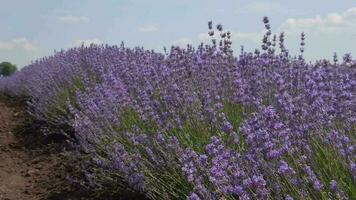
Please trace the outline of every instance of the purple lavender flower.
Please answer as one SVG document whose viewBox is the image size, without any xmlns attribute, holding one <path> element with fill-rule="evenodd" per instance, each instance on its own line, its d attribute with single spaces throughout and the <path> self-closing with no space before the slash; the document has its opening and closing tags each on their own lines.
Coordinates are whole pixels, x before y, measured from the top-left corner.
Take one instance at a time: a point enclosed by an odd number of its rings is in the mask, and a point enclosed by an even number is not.
<svg viewBox="0 0 356 200">
<path fill-rule="evenodd" d="M 288 165 L 285 161 L 281 161 L 279 166 L 278 169 L 278 173 L 282 175 L 285 175 L 290 169 Z"/>
<path fill-rule="evenodd" d="M 337 190 L 337 182 L 335 180 L 331 180 L 330 183 L 330 189 L 332 192 L 336 192 Z"/>
<path fill-rule="evenodd" d="M 186 199 L 191 200 L 199 200 L 202 198 L 198 198 L 200 197 L 195 193 L 193 193 Z"/>
<path fill-rule="evenodd" d="M 222 31 L 223 30 L 223 26 L 220 24 L 219 23 L 216 27 L 218 31 Z"/>
<path fill-rule="evenodd" d="M 288 194 L 285 198 L 285 200 L 295 200 L 289 195 Z"/>
</svg>

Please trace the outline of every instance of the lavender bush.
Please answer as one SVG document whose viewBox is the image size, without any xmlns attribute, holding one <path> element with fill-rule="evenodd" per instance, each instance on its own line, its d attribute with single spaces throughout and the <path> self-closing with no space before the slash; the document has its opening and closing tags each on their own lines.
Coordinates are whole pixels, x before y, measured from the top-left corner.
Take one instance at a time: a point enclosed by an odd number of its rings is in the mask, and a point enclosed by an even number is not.
<svg viewBox="0 0 356 200">
<path fill-rule="evenodd" d="M 347 54 L 339 64 L 336 54 L 332 62 L 323 60 L 308 64 L 303 57 L 306 34 L 301 34 L 300 55 L 291 56 L 284 44 L 284 34 L 273 35 L 267 16 L 263 20 L 266 30 L 260 50 L 250 53 L 241 49 L 239 56 L 234 56 L 231 47 L 231 34 L 224 31 L 220 23 L 214 30 L 212 22 L 208 24 L 212 45 L 201 44 L 196 48 L 189 45 L 185 48 L 172 46 L 169 52 L 163 54 L 138 48 L 131 49 L 124 46 L 91 45 L 74 48 L 36 61 L 11 77 L 0 79 L 0 91 L 13 96 L 25 96 L 29 98 L 28 107 L 33 116 L 61 129 L 64 136 L 70 137 L 65 127 L 72 127 L 79 151 L 75 155 L 83 158 L 83 180 L 77 180 L 99 198 L 103 195 L 115 195 L 127 190 L 141 193 L 151 199 L 310 199 L 356 199 L 356 69 L 351 56 Z"/>
</svg>

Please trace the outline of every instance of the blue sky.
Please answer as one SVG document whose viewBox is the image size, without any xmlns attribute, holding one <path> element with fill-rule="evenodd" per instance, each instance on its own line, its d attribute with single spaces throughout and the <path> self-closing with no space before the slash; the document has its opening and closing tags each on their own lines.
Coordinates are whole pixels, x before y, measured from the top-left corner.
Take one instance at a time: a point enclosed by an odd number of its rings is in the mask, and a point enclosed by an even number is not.
<svg viewBox="0 0 356 200">
<path fill-rule="evenodd" d="M 332 58 L 334 51 L 339 54 L 352 53 L 356 57 L 356 0 L 301 0 L 297 1 L 277 0 L 254 1 L 240 0 L 139 0 L 55 0 L 0 0 L 2 18 L 0 22 L 0 61 L 10 61 L 21 67 L 40 57 L 53 54 L 55 50 L 65 49 L 81 44 L 98 43 L 119 44 L 123 40 L 127 46 L 143 46 L 148 49 L 153 49 L 161 51 L 163 46 L 191 44 L 195 45 L 207 40 L 207 22 L 212 19 L 214 23 L 222 23 L 225 29 L 232 32 L 233 46 L 237 53 L 240 45 L 244 45 L 247 50 L 252 50 L 260 46 L 263 28 L 262 17 L 269 16 L 273 31 L 277 33 L 284 31 L 286 35 L 286 43 L 291 52 L 297 53 L 299 43 L 299 36 L 302 31 L 306 32 L 306 46 L 305 57 L 309 60 L 324 58 Z"/>
</svg>

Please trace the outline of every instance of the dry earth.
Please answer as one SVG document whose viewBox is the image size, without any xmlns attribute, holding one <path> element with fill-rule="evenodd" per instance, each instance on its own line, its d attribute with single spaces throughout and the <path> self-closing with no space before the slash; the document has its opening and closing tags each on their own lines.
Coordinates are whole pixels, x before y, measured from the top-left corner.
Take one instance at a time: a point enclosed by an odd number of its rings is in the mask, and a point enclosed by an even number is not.
<svg viewBox="0 0 356 200">
<path fill-rule="evenodd" d="M 28 118 L 21 105 L 17 105 L 10 100 L 0 96 L 0 200 L 26 200 L 49 199 L 70 199 L 72 198 L 59 197 L 64 195 L 55 195 L 55 193 L 63 190 L 64 170 L 64 166 L 63 162 L 64 156 L 50 144 L 37 144 L 33 142 L 33 135 L 26 133 L 19 133 L 22 126 L 27 123 Z M 25 138 L 24 134 L 28 134 Z"/>
<path fill-rule="evenodd" d="M 77 168 L 81 160 L 71 159 L 64 152 L 71 153 L 71 145 L 65 145 L 58 136 L 52 137 L 41 135 L 41 128 L 43 128 L 40 122 L 33 121 L 25 111 L 23 104 L 6 97 L 0 94 L 0 200 L 87 200 L 91 199 L 100 200 L 142 200 L 147 199 L 141 194 L 129 192 L 125 192 L 118 194 L 102 194 L 95 198 L 91 195 L 93 191 L 82 190 L 82 186 L 75 184 L 70 184 L 66 180 L 65 176 L 74 177 L 80 176 L 80 172 Z"/>
</svg>

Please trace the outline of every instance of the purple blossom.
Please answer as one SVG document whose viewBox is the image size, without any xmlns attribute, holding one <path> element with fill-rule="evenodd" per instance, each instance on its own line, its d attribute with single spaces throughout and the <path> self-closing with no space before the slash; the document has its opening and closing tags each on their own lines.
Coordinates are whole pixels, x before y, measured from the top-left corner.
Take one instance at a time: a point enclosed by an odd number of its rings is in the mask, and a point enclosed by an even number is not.
<svg viewBox="0 0 356 200">
<path fill-rule="evenodd" d="M 193 193 L 186 199 L 191 200 L 199 200 L 202 198 L 199 198 L 199 196 L 197 194 Z"/>
<path fill-rule="evenodd" d="M 330 189 L 332 192 L 336 192 L 337 190 L 337 182 L 335 180 L 331 180 L 330 183 Z"/>
</svg>

